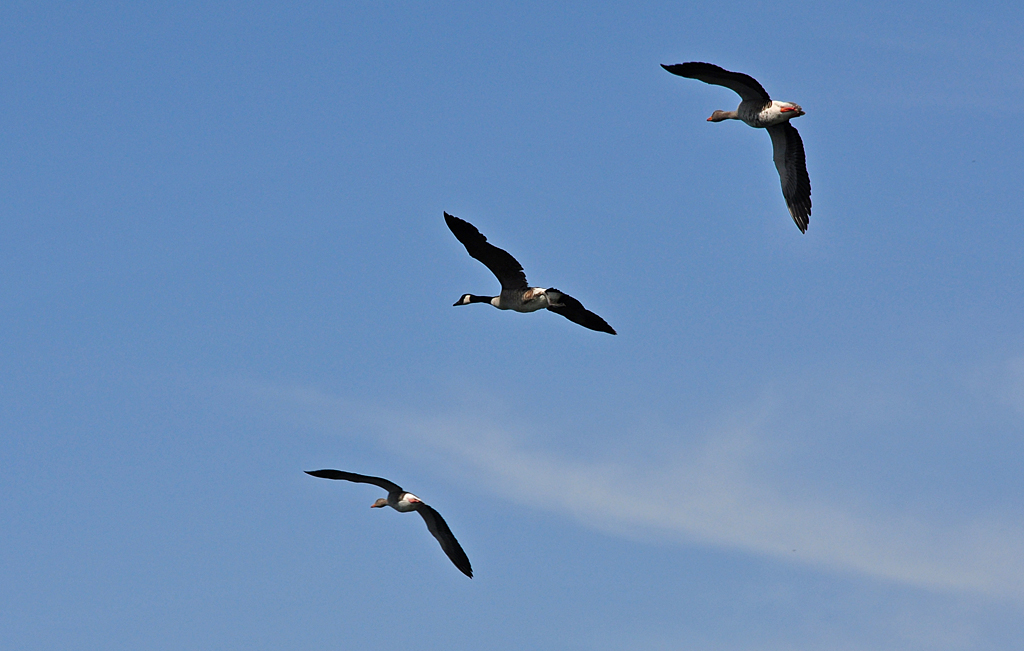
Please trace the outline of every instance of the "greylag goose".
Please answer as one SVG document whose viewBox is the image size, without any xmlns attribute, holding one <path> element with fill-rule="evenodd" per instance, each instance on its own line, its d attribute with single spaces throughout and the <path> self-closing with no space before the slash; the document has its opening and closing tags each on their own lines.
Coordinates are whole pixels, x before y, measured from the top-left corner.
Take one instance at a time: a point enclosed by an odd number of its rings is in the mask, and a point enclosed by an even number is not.
<svg viewBox="0 0 1024 651">
<path fill-rule="evenodd" d="M 554 288 L 529 287 L 523 268 L 517 260 L 507 252 L 487 242 L 486 237 L 473 225 L 445 212 L 444 217 L 449 229 L 465 247 L 470 256 L 484 264 L 497 278 L 501 285 L 500 295 L 491 297 L 464 294 L 453 306 L 460 306 L 475 303 L 488 303 L 500 309 L 527 313 L 546 308 L 586 328 L 615 335 L 616 331 L 600 316 L 588 310 L 576 299 Z"/>
<path fill-rule="evenodd" d="M 728 88 L 739 94 L 742 100 L 735 111 L 716 110 L 707 120 L 715 123 L 729 119 L 738 119 L 755 128 L 766 128 L 772 140 L 774 161 L 780 177 L 783 194 L 791 215 L 801 232 L 806 232 L 811 214 L 811 188 L 806 166 L 803 144 L 798 132 L 789 122 L 792 118 L 804 115 L 803 109 L 795 103 L 774 101 L 756 80 L 745 74 L 728 71 L 713 64 L 697 62 L 661 66 L 672 74 Z"/>
<path fill-rule="evenodd" d="M 401 487 L 386 479 L 330 469 L 305 471 L 308 475 L 328 479 L 373 484 L 387 491 L 388 497 L 377 499 L 370 508 L 379 508 L 389 506 L 400 512 L 417 511 L 423 519 L 429 531 L 440 544 L 441 548 L 457 568 L 468 577 L 472 578 L 473 572 L 469 559 L 444 520 L 438 512 L 411 493 L 404 491 Z"/>
</svg>

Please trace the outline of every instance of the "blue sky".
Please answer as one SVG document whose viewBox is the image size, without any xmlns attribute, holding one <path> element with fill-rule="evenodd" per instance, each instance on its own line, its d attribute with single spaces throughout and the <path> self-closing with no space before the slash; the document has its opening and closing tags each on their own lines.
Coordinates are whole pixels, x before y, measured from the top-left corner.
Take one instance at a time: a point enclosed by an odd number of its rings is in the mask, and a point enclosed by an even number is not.
<svg viewBox="0 0 1024 651">
<path fill-rule="evenodd" d="M 532 3 L 166 4 L 9 2 L 0 9 L 2 201 L 0 275 L 0 645 L 20 649 L 294 649 L 321 646 L 384 649 L 1007 649 L 1024 635 L 1024 266 L 1022 250 L 1024 10 L 1009 3 L 787 3 L 784 13 L 765 3 Z M 734 92 L 666 74 L 658 64 L 703 60 L 755 76 L 776 99 L 798 102 L 815 207 L 805 236 L 786 213 L 767 135 L 734 122 L 707 124 L 711 111 L 736 107 Z M 555 315 L 450 307 L 462 293 L 492 294 L 498 283 L 446 230 L 443 210 L 468 220 L 522 262 L 532 283 L 568 291 L 617 328 L 617 338 L 586 330 Z M 474 563 L 470 581 L 450 564 L 417 517 L 369 509 L 377 488 L 310 478 L 301 471 L 326 467 L 385 476 L 415 492 L 443 514 Z"/>
</svg>

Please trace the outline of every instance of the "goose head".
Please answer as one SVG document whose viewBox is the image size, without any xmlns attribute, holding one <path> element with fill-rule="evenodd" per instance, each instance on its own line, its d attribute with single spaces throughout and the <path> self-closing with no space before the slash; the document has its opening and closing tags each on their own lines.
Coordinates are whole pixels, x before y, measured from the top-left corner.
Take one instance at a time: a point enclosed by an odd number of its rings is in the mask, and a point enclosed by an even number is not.
<svg viewBox="0 0 1024 651">
<path fill-rule="evenodd" d="M 388 505 L 387 498 L 378 498 L 371 506 L 371 508 L 380 508 L 384 507 Z"/>
<path fill-rule="evenodd" d="M 479 296 L 469 294 L 465 294 L 457 301 L 452 305 L 455 306 L 467 305 L 473 303 L 490 303 L 493 297 Z"/>
<path fill-rule="evenodd" d="M 711 116 L 706 120 L 712 122 L 720 122 L 729 119 L 738 119 L 737 112 L 735 111 L 731 111 L 715 110 Z"/>
</svg>

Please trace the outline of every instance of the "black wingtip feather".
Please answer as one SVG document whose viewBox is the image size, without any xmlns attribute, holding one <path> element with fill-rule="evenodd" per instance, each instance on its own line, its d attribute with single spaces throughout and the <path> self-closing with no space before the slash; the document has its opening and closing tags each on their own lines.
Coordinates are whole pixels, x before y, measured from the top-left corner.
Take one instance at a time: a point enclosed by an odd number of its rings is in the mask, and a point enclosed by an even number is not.
<svg viewBox="0 0 1024 651">
<path fill-rule="evenodd" d="M 508 252 L 489 243 L 484 235 L 471 223 L 444 212 L 445 221 L 449 229 L 466 249 L 468 254 L 473 258 L 484 264 L 498 279 L 503 289 L 527 289 L 528 285 L 526 277 L 521 264 Z"/>
<path fill-rule="evenodd" d="M 416 509 L 424 520 L 430 532 L 439 543 L 443 551 L 452 563 L 464 574 L 472 579 L 473 575 L 472 567 L 467 555 L 451 531 L 443 517 L 434 509 L 421 501 Z"/>
<path fill-rule="evenodd" d="M 661 64 L 664 69 L 669 72 L 676 75 L 689 78 L 696 78 L 697 75 L 708 74 L 741 75 L 744 73 L 734 73 L 714 64 L 703 62 L 686 62 L 688 63 L 671 64 L 669 65 Z"/>
<path fill-rule="evenodd" d="M 668 65 L 662 64 L 663 68 L 669 72 L 678 76 L 699 80 L 705 83 L 722 86 L 730 89 L 737 93 L 745 100 L 757 100 L 770 103 L 770 97 L 758 81 L 746 74 L 726 70 L 717 65 L 704 62 L 688 62 L 679 64 Z"/>
<path fill-rule="evenodd" d="M 600 316 L 584 307 L 580 301 L 555 288 L 551 288 L 546 291 L 560 293 L 562 306 L 551 306 L 546 309 L 558 314 L 579 325 L 592 330 L 613 335 L 618 333 Z"/>
</svg>

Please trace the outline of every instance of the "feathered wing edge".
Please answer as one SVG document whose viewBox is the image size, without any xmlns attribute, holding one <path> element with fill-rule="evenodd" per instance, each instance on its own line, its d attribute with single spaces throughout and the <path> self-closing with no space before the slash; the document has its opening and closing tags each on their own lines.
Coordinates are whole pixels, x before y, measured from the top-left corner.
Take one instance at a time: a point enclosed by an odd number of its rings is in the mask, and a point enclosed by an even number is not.
<svg viewBox="0 0 1024 651">
<path fill-rule="evenodd" d="M 467 555 L 440 514 L 426 503 L 419 502 L 416 509 L 423 519 L 429 531 L 439 543 L 443 551 L 458 569 L 469 578 L 473 578 L 473 571 Z"/>
<path fill-rule="evenodd" d="M 331 469 L 321 469 L 323 470 L 305 471 L 309 475 L 321 478 L 371 484 L 375 485 L 391 493 L 396 492 L 403 492 L 402 488 L 396 484 L 386 479 Z"/>
<path fill-rule="evenodd" d="M 705 83 L 722 86 L 730 89 L 737 93 L 743 101 L 756 100 L 766 104 L 771 102 L 769 95 L 757 80 L 750 76 L 742 73 L 728 71 L 714 64 L 699 62 L 690 62 L 680 64 L 668 65 L 662 64 L 663 68 L 670 73 L 680 76 L 699 80 Z"/>
<path fill-rule="evenodd" d="M 802 233 L 807 231 L 811 213 L 811 189 L 802 140 L 797 130 L 788 121 L 767 128 L 773 144 L 773 157 L 780 179 L 783 194 L 792 218 Z"/>
<path fill-rule="evenodd" d="M 498 279 L 503 289 L 519 290 L 528 288 L 528 283 L 522 265 L 508 252 L 487 242 L 487 238 L 474 226 L 468 222 L 445 212 L 444 217 L 447 225 L 451 231 L 464 246 L 470 256 L 485 265 Z"/>
<path fill-rule="evenodd" d="M 614 335 L 618 333 L 601 317 L 588 310 L 576 299 L 555 288 L 550 288 L 545 291 L 549 294 L 549 299 L 554 299 L 561 306 L 551 306 L 547 309 L 566 318 L 571 321 L 589 329 Z M 558 294 L 557 298 L 551 294 Z"/>
</svg>

